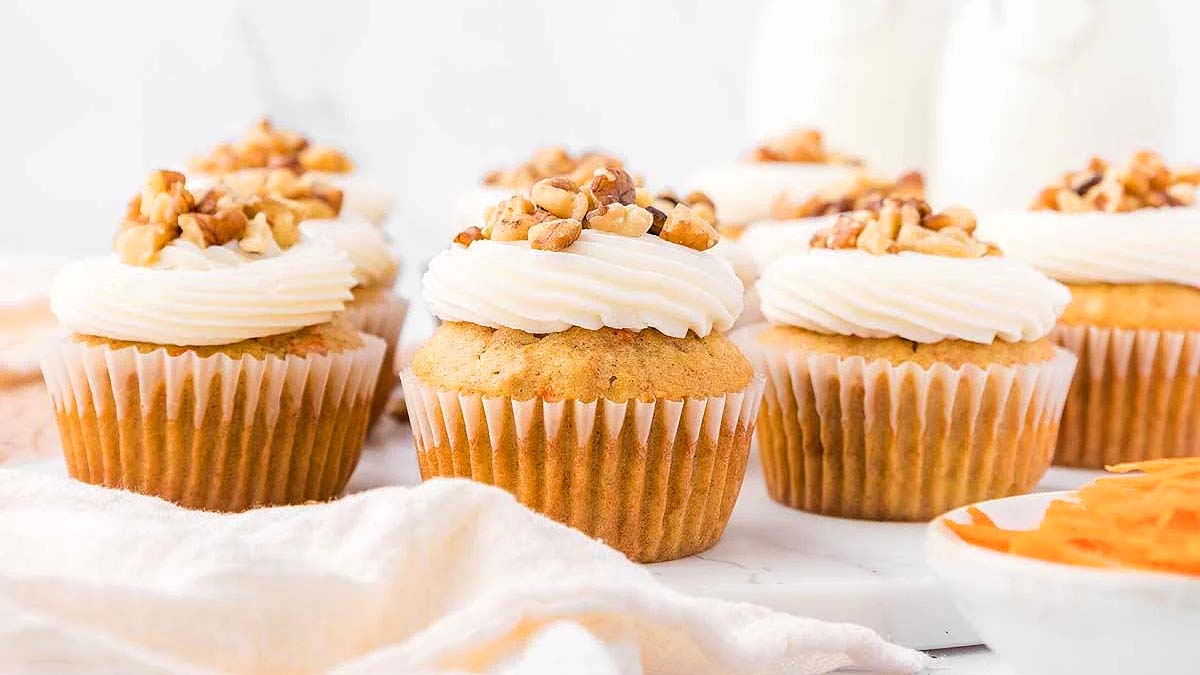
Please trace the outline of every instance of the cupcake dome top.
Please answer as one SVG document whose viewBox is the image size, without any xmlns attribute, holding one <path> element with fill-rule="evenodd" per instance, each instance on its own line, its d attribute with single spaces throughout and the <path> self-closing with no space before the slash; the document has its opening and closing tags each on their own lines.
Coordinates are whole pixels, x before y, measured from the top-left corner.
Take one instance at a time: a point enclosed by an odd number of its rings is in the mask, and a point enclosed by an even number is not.
<svg viewBox="0 0 1200 675">
<path fill-rule="evenodd" d="M 141 190 L 131 202 L 114 240 L 115 255 L 79 261 L 61 269 L 51 291 L 51 309 L 61 323 L 76 333 L 116 340 L 183 346 L 220 345 L 281 334 L 329 321 L 352 296 L 349 290 L 356 284 L 353 265 L 343 252 L 324 244 L 303 240 L 298 224 L 307 217 L 337 215 L 341 193 L 286 173 L 270 196 L 244 194 L 221 184 L 197 196 L 188 190 L 184 174 L 161 170 L 152 172 Z"/>
<path fill-rule="evenodd" d="M 728 262 L 708 251 L 719 241 L 712 204 L 701 193 L 680 201 L 665 192 L 656 197 L 636 184 L 624 169 L 599 168 L 584 186 L 566 177 L 545 178 L 532 186 L 529 198 L 515 195 L 490 210 L 483 228 L 471 227 L 456 236 L 455 245 L 432 260 L 424 279 L 424 294 L 433 312 L 443 320 L 467 322 L 494 328 L 505 327 L 537 334 L 555 333 L 572 328 L 654 329 L 673 337 L 685 337 L 689 331 L 701 337 L 731 327 L 742 309 L 742 285 Z"/>
<path fill-rule="evenodd" d="M 877 209 L 841 214 L 835 224 L 814 234 L 811 251 L 783 258 L 768 267 L 759 283 L 763 313 L 773 323 L 798 327 L 820 333 L 871 338 L 899 337 L 921 344 L 951 339 L 991 345 L 995 340 L 1034 342 L 1048 335 L 1070 300 L 1068 290 L 1029 267 L 1001 255 L 998 248 L 975 238 L 975 216 L 968 210 L 955 206 L 935 214 L 924 201 L 888 198 Z"/>
<path fill-rule="evenodd" d="M 1142 151 L 1121 167 L 1094 157 L 1083 170 L 1069 172 L 1039 193 L 1028 211 L 1007 211 L 994 214 L 986 223 L 987 233 L 1007 251 L 1060 281 L 1084 283 L 1170 283 L 1200 288 L 1200 266 L 1195 263 L 1200 250 L 1200 209 L 1196 205 L 1196 195 L 1200 180 L 1200 167 L 1169 167 L 1157 153 Z"/>
</svg>

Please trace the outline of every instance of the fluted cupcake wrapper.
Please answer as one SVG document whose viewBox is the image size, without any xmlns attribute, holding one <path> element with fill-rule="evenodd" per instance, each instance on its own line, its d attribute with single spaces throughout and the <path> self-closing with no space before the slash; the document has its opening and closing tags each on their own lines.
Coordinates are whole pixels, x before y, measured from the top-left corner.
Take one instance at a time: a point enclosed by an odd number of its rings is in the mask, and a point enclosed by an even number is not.
<svg viewBox="0 0 1200 675">
<path fill-rule="evenodd" d="M 763 386 L 759 377 L 743 390 L 716 397 L 649 401 L 549 401 L 538 398 L 523 401 L 438 389 L 422 383 L 410 369 L 401 373 L 422 477 L 463 477 L 494 485 L 513 493 L 522 504 L 602 540 L 637 562 L 657 562 L 684 557 L 710 548 L 722 535 L 741 487 Z"/>
<path fill-rule="evenodd" d="M 396 349 L 408 307 L 408 301 L 392 293 L 387 293 L 385 302 L 350 302 L 341 314 L 355 329 L 383 339 L 386 344 L 386 351 L 383 358 L 383 366 L 380 370 L 373 399 L 369 424 L 373 426 L 385 410 L 392 391 L 397 383 Z"/>
<path fill-rule="evenodd" d="M 202 357 L 191 351 L 172 356 L 165 348 L 144 352 L 132 347 L 114 348 L 64 339 L 47 352 L 43 360 L 43 372 L 58 423 L 69 473 L 81 481 L 158 496 L 191 508 L 233 512 L 262 505 L 293 504 L 333 498 L 344 488 L 358 460 L 365 436 L 372 396 L 386 347 L 380 338 L 362 334 L 364 346 L 341 353 L 234 358 L 220 354 Z"/>
<path fill-rule="evenodd" d="M 795 508 L 833 516 L 883 520 L 926 520 L 964 504 L 1031 491 L 1050 465 L 1064 402 L 1076 359 L 1061 348 L 1047 362 L 1014 366 L 936 365 L 930 366 L 806 352 L 761 346 L 756 355 L 768 379 L 757 432 L 767 488 L 774 500 Z"/>
<path fill-rule="evenodd" d="M 1200 456 L 1200 331 L 1166 331 L 1059 325 L 1051 336 L 1058 344 L 1078 354 L 1080 364 L 1068 395 L 1054 463 L 1074 467 L 1102 468 L 1107 464 L 1168 457 Z"/>
</svg>

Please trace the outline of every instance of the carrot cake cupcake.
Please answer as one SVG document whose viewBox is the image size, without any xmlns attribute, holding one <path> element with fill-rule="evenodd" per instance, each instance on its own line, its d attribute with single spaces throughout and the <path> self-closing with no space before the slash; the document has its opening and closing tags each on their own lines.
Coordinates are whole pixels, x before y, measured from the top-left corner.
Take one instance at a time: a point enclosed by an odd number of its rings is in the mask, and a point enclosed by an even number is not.
<svg viewBox="0 0 1200 675">
<path fill-rule="evenodd" d="M 297 225 L 302 212 L 318 208 L 321 195 L 297 195 L 287 203 L 264 197 L 245 198 L 221 185 L 197 196 L 188 190 L 183 174 L 155 170 L 132 202 L 114 240 L 115 256 L 72 262 L 57 275 L 51 293 L 51 311 L 71 333 L 46 354 L 42 366 L 71 476 L 87 482 L 154 495 L 193 508 L 229 510 L 330 499 L 341 492 L 358 460 L 385 347 L 383 341 L 332 320 L 352 297 L 354 266 L 342 251 L 303 238 Z"/>
<path fill-rule="evenodd" d="M 924 177 L 920 172 L 910 171 L 893 180 L 878 177 L 863 169 L 858 169 L 849 177 L 802 196 L 786 193 L 778 194 L 771 204 L 770 220 L 751 222 L 737 240 L 762 269 L 780 257 L 807 250 L 815 232 L 834 224 L 839 214 L 865 209 L 876 210 L 887 196 L 902 199 L 925 199 Z"/>
<path fill-rule="evenodd" d="M 339 189 L 343 194 L 343 208 L 346 213 L 356 215 L 377 224 L 382 223 L 391 207 L 392 195 L 363 175 L 344 152 L 332 146 L 313 144 L 301 134 L 276 127 L 266 118 L 254 122 L 241 139 L 226 143 L 220 143 L 206 155 L 193 158 L 189 164 L 188 178 L 193 190 L 198 191 L 211 186 L 218 179 L 233 182 L 246 177 L 253 181 L 259 180 L 256 175 L 268 169 L 284 169 L 313 178 Z"/>
<path fill-rule="evenodd" d="M 741 162 L 715 167 L 700 173 L 691 183 L 713 198 L 729 233 L 756 221 L 770 218 L 772 204 L 781 194 L 806 195 L 832 183 L 850 178 L 861 162 L 856 158 L 832 152 L 825 148 L 821 132 L 814 129 L 800 129 L 785 135 L 770 139 L 752 151 Z"/>
<path fill-rule="evenodd" d="M 783 258 L 768 267 L 759 283 L 764 313 L 771 325 L 755 338 L 753 354 L 767 374 L 767 389 L 757 431 L 768 491 L 775 500 L 796 508 L 834 516 L 886 520 L 925 520 L 962 504 L 1031 491 L 1050 464 L 1063 404 L 1076 358 L 1067 350 L 1056 348 L 1048 336 L 1070 298 L 1066 288 L 974 237 L 974 215 L 958 206 L 934 214 L 923 201 L 889 198 L 877 209 L 841 214 L 834 225 L 814 235 L 811 251 Z"/>
<path fill-rule="evenodd" d="M 1112 165 L 1098 158 L 1041 191 L 1028 211 L 999 213 L 989 220 L 987 233 L 1009 252 L 1069 286 L 1073 298 L 1052 337 L 1079 355 L 1080 363 L 1066 404 L 1055 463 L 1088 468 L 1149 459 L 1200 455 L 1200 209 L 1195 204 L 1200 168 L 1170 168 L 1157 153 L 1142 151 L 1124 165 Z"/>
<path fill-rule="evenodd" d="M 604 169 L 584 188 L 568 178 L 547 178 L 533 185 L 529 198 L 514 195 L 494 208 L 485 225 L 461 232 L 453 247 L 432 260 L 423 287 L 429 306 L 444 322 L 402 375 L 422 477 L 462 476 L 502 487 L 533 509 L 599 538 L 638 562 L 676 559 L 711 547 L 722 533 L 741 487 L 761 386 L 747 360 L 723 334 L 741 312 L 742 286 L 729 264 L 709 251 L 718 241 L 717 230 L 684 203 L 665 211 L 621 169 Z"/>
</svg>

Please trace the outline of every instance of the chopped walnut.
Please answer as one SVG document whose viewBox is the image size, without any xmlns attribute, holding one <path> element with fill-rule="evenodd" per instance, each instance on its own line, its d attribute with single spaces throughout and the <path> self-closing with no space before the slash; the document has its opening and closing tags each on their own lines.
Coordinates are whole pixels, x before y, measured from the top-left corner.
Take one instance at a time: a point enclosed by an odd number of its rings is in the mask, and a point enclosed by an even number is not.
<svg viewBox="0 0 1200 675">
<path fill-rule="evenodd" d="M 184 175 L 169 171 L 153 171 L 143 187 L 131 201 L 114 240 L 114 248 L 123 263 L 145 267 L 154 264 L 160 251 L 178 237 L 202 248 L 236 241 L 242 250 L 252 253 L 263 253 L 270 249 L 270 239 L 281 248 L 291 247 L 299 238 L 298 224 L 304 217 L 307 198 L 289 199 L 239 193 L 223 184 L 208 191 L 198 200 L 187 190 Z"/>
<path fill-rule="evenodd" d="M 817 232 L 810 241 L 813 248 L 839 249 L 857 249 L 873 255 L 880 255 L 908 251 L 952 257 L 976 258 L 991 255 L 1000 255 L 999 249 L 974 237 L 976 218 L 968 209 L 957 206 L 950 207 L 938 213 L 933 213 L 927 203 L 919 199 L 903 199 L 888 197 L 874 210 L 866 209 L 840 214 L 834 224 Z"/>
<path fill-rule="evenodd" d="M 555 251 L 563 251 L 580 238 L 583 227 L 579 220 L 572 218 L 566 219 L 552 219 L 537 224 L 530 228 L 528 235 L 531 248 L 538 250 Z"/>
<path fill-rule="evenodd" d="M 650 228 L 653 222 L 653 216 L 648 210 L 633 204 L 610 203 L 601 206 L 587 214 L 583 221 L 584 226 L 588 228 L 633 237 L 637 237 L 646 233 Z"/>
<path fill-rule="evenodd" d="M 264 118 L 255 122 L 242 138 L 231 143 L 220 143 L 206 156 L 193 159 L 189 166 L 195 172 L 216 175 L 221 175 L 244 169 L 264 168 L 285 169 L 296 171 L 318 171 L 336 173 L 346 173 L 353 170 L 353 165 L 347 156 L 337 149 L 326 146 L 312 146 L 306 138 L 298 133 L 280 129 Z"/>
<path fill-rule="evenodd" d="M 1185 167 L 1169 168 L 1158 153 L 1144 150 L 1136 153 L 1126 165 L 1117 167 L 1100 158 L 1093 157 L 1084 169 L 1065 173 L 1058 182 L 1042 189 L 1029 208 L 1035 210 L 1055 210 L 1063 212 L 1127 212 L 1145 208 L 1188 206 L 1194 203 L 1200 181 L 1200 167 Z"/>
<path fill-rule="evenodd" d="M 596 170 L 589 187 L 590 191 L 596 198 L 600 205 L 615 203 L 630 205 L 636 203 L 636 186 L 631 174 L 619 168 L 605 168 Z"/>
<path fill-rule="evenodd" d="M 486 238 L 497 241 L 518 241 L 525 240 L 531 227 L 553 217 L 550 212 L 540 208 L 527 198 L 517 195 L 496 206 L 488 215 L 482 233 Z"/>
<path fill-rule="evenodd" d="M 547 178 L 564 177 L 581 186 L 587 185 L 591 181 L 596 170 L 605 168 L 618 169 L 622 167 L 621 161 L 607 154 L 595 152 L 586 152 L 574 157 L 561 147 L 550 147 L 537 150 L 529 160 L 508 169 L 496 170 L 484 175 L 483 184 L 489 186 L 510 188 L 518 191 L 528 190 L 537 182 Z"/>
<path fill-rule="evenodd" d="M 784 162 L 858 165 L 862 162 L 857 158 L 827 151 L 824 147 L 822 134 L 817 129 L 799 129 L 789 133 L 770 139 L 751 151 L 748 160 L 758 162 Z"/>
<path fill-rule="evenodd" d="M 486 239 L 481 229 L 475 226 L 471 226 L 460 232 L 454 238 L 453 243 L 468 247 L 474 242 Z"/>
<path fill-rule="evenodd" d="M 708 221 L 694 213 L 692 209 L 683 204 L 676 204 L 674 208 L 668 213 L 659 235 L 662 239 L 701 251 L 711 248 L 716 245 L 721 237 L 713 225 Z"/>
<path fill-rule="evenodd" d="M 559 218 L 572 218 L 580 221 L 589 210 L 589 196 L 573 181 L 565 177 L 557 176 L 539 181 L 532 186 L 530 194 L 533 202 L 539 207 L 551 213 Z"/>
<path fill-rule="evenodd" d="M 797 202 L 786 192 L 777 196 L 771 207 L 771 217 L 778 220 L 785 220 L 835 214 L 860 210 L 876 210 L 887 196 L 903 199 L 925 199 L 924 178 L 920 172 L 912 171 L 903 174 L 893 181 L 874 177 L 864 171 L 858 171 L 849 179 L 830 186 Z"/>
<path fill-rule="evenodd" d="M 283 169 L 242 171 L 222 178 L 222 182 L 236 192 L 246 195 L 255 195 L 284 203 L 298 214 L 300 220 L 338 217 L 344 200 L 342 191 L 324 182 L 312 174 L 299 174 Z"/>
</svg>

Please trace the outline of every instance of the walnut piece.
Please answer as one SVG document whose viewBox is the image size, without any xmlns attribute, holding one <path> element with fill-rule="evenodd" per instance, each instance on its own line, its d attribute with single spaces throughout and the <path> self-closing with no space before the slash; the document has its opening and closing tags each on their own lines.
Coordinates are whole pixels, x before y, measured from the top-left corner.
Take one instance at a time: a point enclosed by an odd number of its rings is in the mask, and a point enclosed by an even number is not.
<svg viewBox="0 0 1200 675">
<path fill-rule="evenodd" d="M 188 213 L 180 216 L 178 222 L 182 232 L 180 237 L 202 248 L 212 245 L 222 245 L 228 242 L 241 239 L 245 233 L 248 222 L 246 215 L 241 210 L 226 210 L 215 214 L 199 213 Z"/>
<path fill-rule="evenodd" d="M 650 228 L 653 222 L 653 216 L 648 210 L 633 204 L 628 205 L 614 202 L 601 206 L 587 214 L 583 221 L 583 225 L 587 228 L 632 237 L 638 237 L 646 233 Z"/>
<path fill-rule="evenodd" d="M 813 248 L 839 249 L 856 249 L 875 255 L 880 255 L 908 251 L 952 257 L 975 258 L 1000 254 L 999 248 L 974 238 L 976 223 L 975 215 L 964 207 L 953 206 L 935 214 L 924 200 L 889 197 L 876 210 L 862 209 L 839 215 L 834 224 L 817 232 L 810 241 Z"/>
<path fill-rule="evenodd" d="M 596 170 L 606 168 L 622 168 L 622 162 L 608 154 L 597 152 L 586 152 L 574 157 L 564 148 L 557 146 L 537 149 L 530 159 L 510 168 L 491 171 L 483 177 L 483 185 L 509 188 L 515 191 L 526 191 L 539 181 L 547 178 L 565 177 L 581 187 L 590 183 Z"/>
<path fill-rule="evenodd" d="M 589 196 L 573 181 L 564 177 L 558 176 L 540 180 L 532 186 L 530 195 L 534 204 L 559 218 L 572 218 L 578 220 L 582 219 L 589 210 Z"/>
<path fill-rule="evenodd" d="M 715 228 L 706 220 L 697 215 L 686 204 L 676 204 L 672 210 L 668 213 L 659 235 L 662 239 L 697 250 L 702 251 L 714 247 L 721 237 Z"/>
<path fill-rule="evenodd" d="M 481 229 L 475 226 L 471 226 L 460 232 L 454 238 L 453 243 L 468 247 L 474 242 L 486 239 Z"/>
<path fill-rule="evenodd" d="M 579 239 L 583 228 L 582 224 L 579 220 L 572 218 L 567 219 L 552 219 L 537 224 L 530 228 L 528 235 L 531 248 L 538 250 L 553 251 L 563 251 Z"/>
<path fill-rule="evenodd" d="M 487 216 L 485 225 L 481 232 L 486 238 L 497 241 L 519 241 L 527 238 L 530 227 L 550 217 L 549 212 L 539 209 L 531 200 L 519 195 L 515 195 L 494 208 Z"/>
<path fill-rule="evenodd" d="M 1117 167 L 1098 157 L 1092 158 L 1084 169 L 1065 173 L 1057 182 L 1042 189 L 1029 207 L 1034 210 L 1053 210 L 1070 213 L 1102 211 L 1112 213 L 1133 211 L 1144 208 L 1160 208 L 1192 205 L 1195 201 L 1200 178 L 1200 167 L 1185 167 L 1169 168 L 1158 153 L 1144 150 L 1136 153 L 1126 165 Z"/>
<path fill-rule="evenodd" d="M 590 184 L 589 189 L 601 206 L 606 204 L 617 203 L 628 205 L 636 205 L 636 185 L 631 175 L 622 169 L 618 168 L 604 168 L 596 170 Z"/>
</svg>

